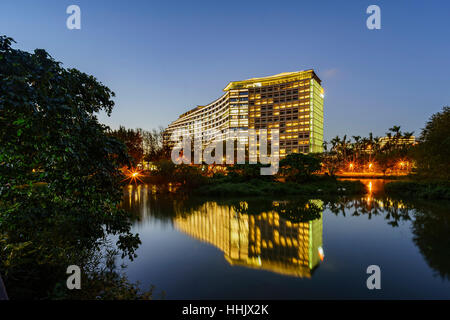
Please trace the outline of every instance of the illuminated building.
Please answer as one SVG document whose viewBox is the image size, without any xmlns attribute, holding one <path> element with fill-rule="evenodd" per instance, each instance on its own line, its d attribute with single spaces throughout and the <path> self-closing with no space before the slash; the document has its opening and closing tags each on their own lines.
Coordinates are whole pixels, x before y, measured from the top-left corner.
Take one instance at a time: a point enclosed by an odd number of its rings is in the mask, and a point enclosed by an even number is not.
<svg viewBox="0 0 450 320">
<path fill-rule="evenodd" d="M 228 132 L 239 131 L 245 132 L 249 129 L 255 129 L 258 135 L 260 129 L 267 129 L 269 146 L 271 138 L 270 133 L 271 129 L 279 129 L 279 148 L 281 157 L 292 152 L 321 152 L 323 140 L 323 109 L 324 91 L 321 85 L 321 81 L 312 69 L 307 71 L 289 72 L 266 77 L 230 82 L 224 89 L 225 93 L 221 97 L 207 105 L 197 107 L 180 115 L 178 119 L 171 123 L 165 131 L 164 142 L 167 146 L 172 147 L 176 141 L 171 140 L 172 133 L 176 132 L 177 136 L 186 135 L 193 135 L 197 132 L 201 136 L 203 149 L 213 139 L 225 140 Z"/>
<path fill-rule="evenodd" d="M 300 277 L 311 277 L 312 272 L 323 258 L 322 241 L 322 213 L 319 219 L 307 222 L 294 223 L 284 219 L 275 211 L 263 212 L 259 215 L 241 214 L 232 206 L 220 205 L 215 202 L 206 202 L 197 209 L 182 215 L 178 215 L 174 220 L 174 226 L 178 229 L 199 240 L 212 244 L 223 251 L 225 259 L 231 264 L 265 270 L 285 275 Z M 240 206 L 246 206 L 247 202 L 242 202 Z"/>
<path fill-rule="evenodd" d="M 379 142 L 381 148 L 388 143 L 399 145 L 415 145 L 416 143 L 415 136 L 413 136 L 406 138 L 403 137 L 399 138 L 392 136 L 390 137 L 386 136 L 381 138 L 380 138 Z"/>
</svg>

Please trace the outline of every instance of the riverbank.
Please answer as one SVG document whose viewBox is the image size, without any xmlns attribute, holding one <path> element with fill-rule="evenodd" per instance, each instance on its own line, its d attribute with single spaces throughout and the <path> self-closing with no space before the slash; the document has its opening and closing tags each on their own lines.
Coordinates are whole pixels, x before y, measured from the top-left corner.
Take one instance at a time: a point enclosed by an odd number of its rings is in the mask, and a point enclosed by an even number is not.
<svg viewBox="0 0 450 320">
<path fill-rule="evenodd" d="M 232 181 L 224 179 L 221 181 L 218 179 L 195 189 L 193 193 L 198 195 L 217 196 L 234 196 L 238 195 L 251 196 L 286 195 L 305 195 L 309 196 L 332 195 L 349 195 L 362 194 L 366 192 L 365 186 L 359 181 L 341 181 L 329 178 L 319 178 L 301 183 L 297 182 L 287 182 L 271 181 L 259 179 L 255 179 L 246 181 Z"/>
<path fill-rule="evenodd" d="M 393 196 L 398 196 L 410 198 L 430 199 L 441 200 L 450 200 L 450 181 L 438 181 L 416 180 L 410 179 L 412 180 L 406 180 L 390 182 L 385 185 L 385 190 L 386 194 Z"/>
<path fill-rule="evenodd" d="M 402 175 L 396 174 L 392 174 L 372 173 L 348 173 L 343 172 L 345 173 L 338 173 L 334 175 L 338 178 L 353 179 L 380 179 L 397 180 L 404 179 L 409 175 L 405 174 L 400 174 Z"/>
<path fill-rule="evenodd" d="M 197 174 L 191 174 L 180 177 L 174 176 L 174 181 L 170 183 L 166 176 L 142 176 L 141 182 L 164 186 L 168 184 L 167 192 L 173 192 L 190 193 L 195 195 L 216 196 L 256 196 L 279 195 L 299 195 L 312 196 L 329 195 L 333 196 L 340 195 L 356 195 L 363 194 L 368 191 L 373 193 L 374 189 L 369 191 L 362 180 L 372 179 L 388 181 L 379 192 L 384 192 L 389 195 L 413 198 L 450 200 L 450 182 L 444 181 L 418 180 L 415 176 L 357 175 L 338 175 L 334 177 L 322 175 L 313 175 L 301 182 L 289 182 L 282 178 L 275 179 L 270 177 L 254 176 L 247 177 L 240 175 L 220 175 L 208 177 Z"/>
<path fill-rule="evenodd" d="M 228 176 L 220 175 L 213 177 L 190 176 L 192 179 L 187 179 L 183 182 L 177 181 L 168 182 L 167 177 L 162 177 L 156 176 L 145 176 L 140 179 L 142 183 L 158 185 L 160 193 L 189 193 L 194 195 L 209 196 L 257 196 L 280 195 L 299 195 L 312 196 L 329 195 L 333 196 L 340 195 L 355 195 L 364 194 L 367 190 L 364 184 L 358 180 L 340 180 L 327 176 L 312 176 L 301 182 L 284 181 L 284 179 L 273 179 L 270 177 L 245 178 L 241 176 Z"/>
</svg>

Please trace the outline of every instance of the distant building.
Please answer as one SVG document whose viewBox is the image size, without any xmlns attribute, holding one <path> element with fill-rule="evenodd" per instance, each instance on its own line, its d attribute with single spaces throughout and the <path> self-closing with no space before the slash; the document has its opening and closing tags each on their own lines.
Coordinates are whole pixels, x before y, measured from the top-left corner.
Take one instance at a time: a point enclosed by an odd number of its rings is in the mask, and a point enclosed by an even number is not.
<svg viewBox="0 0 450 320">
<path fill-rule="evenodd" d="M 289 72 L 266 77 L 231 82 L 222 90 L 226 91 L 221 97 L 207 105 L 197 107 L 180 115 L 178 119 L 171 123 L 166 130 L 164 136 L 164 144 L 172 148 L 175 142 L 170 138 L 174 132 L 180 135 L 192 134 L 199 131 L 201 135 L 203 148 L 213 139 L 226 140 L 228 132 L 255 129 L 258 135 L 260 129 L 268 129 L 268 141 L 270 145 L 271 139 L 270 133 L 272 129 L 279 129 L 279 148 L 281 157 L 293 152 L 322 152 L 323 134 L 323 111 L 324 91 L 321 85 L 321 81 L 312 69 L 307 71 Z"/>
<path fill-rule="evenodd" d="M 415 145 L 416 143 L 415 136 L 412 136 L 408 138 L 397 138 L 385 136 L 385 137 L 380 138 L 380 142 L 379 140 L 380 146 L 381 148 L 389 142 L 394 143 L 397 145 Z"/>
<path fill-rule="evenodd" d="M 385 136 L 386 137 L 381 137 L 379 140 L 379 148 L 383 148 L 390 140 L 392 142 L 390 143 L 394 143 L 397 145 L 414 145 L 417 143 L 414 136 L 412 136 L 408 138 L 397 138 Z M 369 154 L 372 154 L 374 151 L 371 145 L 369 145 L 361 151 Z"/>
</svg>

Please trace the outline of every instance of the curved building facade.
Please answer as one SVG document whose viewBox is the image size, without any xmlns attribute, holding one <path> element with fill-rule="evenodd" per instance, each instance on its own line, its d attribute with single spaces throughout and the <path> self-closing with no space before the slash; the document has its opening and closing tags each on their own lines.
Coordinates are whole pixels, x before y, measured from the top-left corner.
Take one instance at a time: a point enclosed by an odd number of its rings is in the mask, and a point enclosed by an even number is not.
<svg viewBox="0 0 450 320">
<path fill-rule="evenodd" d="M 175 144 L 178 136 L 200 134 L 204 148 L 213 139 L 226 139 L 226 134 L 231 131 L 254 129 L 258 135 L 260 129 L 266 129 L 269 133 L 269 144 L 271 130 L 279 130 L 279 149 L 281 157 L 292 152 L 321 152 L 323 140 L 323 107 L 324 93 L 320 80 L 313 70 L 283 73 L 271 76 L 231 82 L 222 90 L 226 91 L 221 97 L 207 105 L 197 107 L 180 115 L 178 119 L 171 123 L 166 130 L 164 136 L 164 143 L 170 147 Z"/>
</svg>

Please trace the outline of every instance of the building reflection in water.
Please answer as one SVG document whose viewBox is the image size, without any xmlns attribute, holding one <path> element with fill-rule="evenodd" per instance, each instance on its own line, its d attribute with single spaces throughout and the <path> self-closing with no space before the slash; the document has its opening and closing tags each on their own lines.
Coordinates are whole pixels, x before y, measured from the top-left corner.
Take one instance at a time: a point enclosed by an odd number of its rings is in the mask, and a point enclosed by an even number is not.
<svg viewBox="0 0 450 320">
<path fill-rule="evenodd" d="M 450 217 L 448 213 L 449 202 L 429 201 L 418 201 L 390 198 L 383 193 L 384 180 L 364 180 L 368 193 L 359 197 L 341 197 L 336 199 L 316 200 L 309 201 L 309 209 L 303 200 L 285 201 L 272 201 L 268 199 L 259 200 L 254 203 L 230 201 L 205 201 L 205 199 L 185 198 L 161 192 L 154 185 L 130 185 L 124 188 L 123 208 L 132 213 L 136 224 L 152 219 L 173 225 L 180 230 L 196 238 L 214 245 L 222 251 L 229 264 L 246 266 L 298 277 L 309 277 L 323 258 L 322 241 L 322 212 L 325 207 L 329 214 L 346 217 L 361 217 L 369 220 L 379 216 L 394 228 L 411 220 L 412 225 L 413 240 L 430 267 L 445 280 L 450 279 L 450 253 Z"/>
<path fill-rule="evenodd" d="M 239 213 L 234 206 L 222 205 L 212 202 L 206 202 L 185 216 L 177 216 L 174 220 L 175 227 L 193 237 L 208 243 L 212 244 L 224 252 L 225 259 L 232 265 L 236 265 L 266 270 L 280 274 L 298 277 L 311 277 L 313 271 L 323 259 L 322 238 L 322 212 L 320 218 L 306 222 L 291 222 L 280 217 L 279 213 L 273 211 L 263 212 L 257 215 Z M 246 206 L 247 202 L 241 202 L 239 206 Z M 322 201 L 313 200 L 320 206 Z"/>
</svg>

